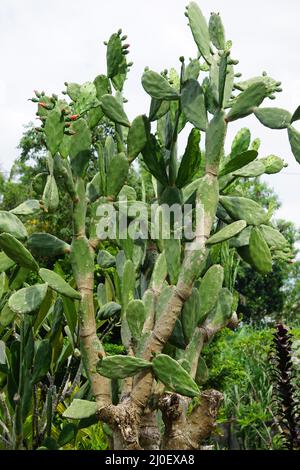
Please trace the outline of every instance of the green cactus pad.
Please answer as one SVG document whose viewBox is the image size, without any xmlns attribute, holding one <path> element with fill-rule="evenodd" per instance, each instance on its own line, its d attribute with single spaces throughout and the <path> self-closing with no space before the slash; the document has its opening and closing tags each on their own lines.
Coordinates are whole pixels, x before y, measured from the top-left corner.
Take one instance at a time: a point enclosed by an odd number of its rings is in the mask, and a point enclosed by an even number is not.
<svg viewBox="0 0 300 470">
<path fill-rule="evenodd" d="M 189 20 L 189 24 L 196 44 L 200 53 L 207 63 L 210 63 L 211 56 L 210 51 L 210 39 L 209 30 L 205 19 L 198 5 L 194 2 L 190 2 L 187 8 L 187 15 Z"/>
<path fill-rule="evenodd" d="M 106 291 L 105 284 L 101 283 L 99 283 L 97 287 L 97 297 L 98 303 L 100 308 L 108 302 L 107 295 Z"/>
<path fill-rule="evenodd" d="M 190 60 L 189 64 L 186 66 L 184 76 L 184 81 L 191 79 L 197 80 L 199 76 L 200 70 L 200 64 L 198 59 L 192 59 L 194 60 Z"/>
<path fill-rule="evenodd" d="M 209 314 L 205 322 L 205 327 L 215 329 L 219 329 L 223 328 L 227 324 L 231 317 L 232 313 L 232 309 L 233 297 L 230 291 L 226 288 L 222 288 L 219 292 L 217 303 L 213 309 Z"/>
<path fill-rule="evenodd" d="M 115 257 L 105 250 L 100 250 L 97 257 L 97 261 L 101 268 L 106 269 L 115 266 L 116 262 Z"/>
<path fill-rule="evenodd" d="M 33 271 L 38 271 L 39 267 L 37 263 L 31 254 L 24 246 L 21 242 L 14 237 L 8 233 L 4 233 L 0 235 L 0 247 L 9 258 L 22 267 L 27 268 Z"/>
<path fill-rule="evenodd" d="M 147 133 L 146 128 L 149 127 L 146 116 L 137 116 L 133 121 L 128 133 L 127 140 L 127 152 L 129 161 L 133 161 L 139 154 L 145 146 L 147 142 Z"/>
<path fill-rule="evenodd" d="M 94 129 L 100 122 L 103 117 L 104 114 L 100 105 L 99 103 L 99 106 L 92 108 L 88 111 L 87 116 L 87 121 L 90 129 Z"/>
<path fill-rule="evenodd" d="M 33 254 L 37 256 L 48 257 L 55 257 L 62 256 L 70 252 L 70 245 L 63 241 L 59 239 L 53 235 L 46 233 L 33 233 L 29 238 L 27 242 L 27 246 Z"/>
<path fill-rule="evenodd" d="M 44 133 L 47 147 L 50 152 L 54 156 L 58 150 L 64 136 L 64 127 L 65 125 L 62 113 L 56 108 L 52 109 L 54 110 L 49 111 L 44 128 Z"/>
<path fill-rule="evenodd" d="M 251 134 L 249 129 L 247 128 L 241 128 L 235 136 L 233 141 L 232 143 L 230 155 L 232 160 L 235 156 L 242 154 L 242 153 L 247 151 L 250 145 L 251 138 Z"/>
<path fill-rule="evenodd" d="M 62 158 L 59 154 L 56 154 L 53 160 L 54 162 L 54 176 L 63 178 L 63 181 L 66 189 L 69 194 L 72 198 L 74 200 L 76 196 L 75 184 L 74 183 L 71 166 L 69 162 L 66 158 Z M 71 140 L 71 136 L 67 136 L 70 138 Z"/>
<path fill-rule="evenodd" d="M 153 134 L 149 134 L 148 137 L 147 143 L 142 151 L 143 159 L 150 173 L 161 183 L 165 186 L 169 185 L 168 184 L 168 177 L 166 172 L 165 163 L 164 163 L 162 150 Z"/>
<path fill-rule="evenodd" d="M 128 173 L 129 168 L 129 164 L 127 159 L 124 153 L 119 153 L 111 158 L 108 169 L 107 174 L 107 179 L 106 183 L 107 189 L 107 195 L 116 197 L 126 181 Z"/>
<path fill-rule="evenodd" d="M 47 211 L 48 212 L 54 212 L 57 210 L 59 203 L 59 197 L 58 188 L 54 176 L 50 175 L 47 177 L 47 181 L 44 190 L 42 198 L 43 205 Z"/>
<path fill-rule="evenodd" d="M 0 273 L 3 272 L 4 272 L 10 269 L 15 265 L 15 261 L 14 261 L 7 256 L 4 252 L 0 252 Z"/>
<path fill-rule="evenodd" d="M 101 107 L 103 111 L 104 114 L 111 120 L 116 123 L 126 127 L 130 127 L 130 123 L 126 114 L 122 106 L 118 100 L 113 96 L 109 94 L 107 94 L 102 96 L 101 101 Z"/>
<path fill-rule="evenodd" d="M 209 33 L 211 41 L 216 48 L 220 50 L 224 50 L 225 48 L 225 33 L 221 18 L 219 14 L 217 13 L 211 13 L 211 15 L 209 21 Z"/>
<path fill-rule="evenodd" d="M 205 144 L 206 152 L 205 156 L 206 160 L 206 164 L 210 167 L 218 167 L 220 159 L 223 155 L 223 149 L 226 132 L 226 123 L 224 117 L 225 116 L 223 111 L 219 111 L 213 118 L 210 122 L 206 133 L 206 137 Z"/>
<path fill-rule="evenodd" d="M 284 129 L 288 127 L 291 123 L 292 115 L 287 111 L 283 109 L 279 108 L 258 108 L 253 112 L 257 118 L 263 125 L 272 129 Z"/>
<path fill-rule="evenodd" d="M 275 174 L 279 172 L 285 167 L 288 165 L 286 164 L 285 164 L 284 160 L 279 157 L 275 155 L 269 155 L 269 156 L 262 159 L 261 160 L 265 166 L 265 173 L 268 174 Z"/>
<path fill-rule="evenodd" d="M 9 212 L 4 211 L 0 211 L 0 233 L 1 233 L 5 232 L 10 234 L 19 240 L 23 241 L 28 237 L 27 232 L 25 227 L 21 221 L 19 220 L 17 216 Z"/>
<path fill-rule="evenodd" d="M 197 385 L 185 369 L 175 360 L 169 356 L 164 354 L 157 354 L 152 361 L 153 371 L 158 380 L 162 382 L 168 389 L 184 396 L 194 397 L 199 395 L 199 390 Z"/>
<path fill-rule="evenodd" d="M 114 33 L 110 38 L 107 45 L 107 52 L 106 56 L 107 62 L 107 77 L 112 78 L 117 75 L 118 75 L 119 71 L 120 65 L 123 61 L 123 57 L 122 44 L 121 40 L 120 35 Z"/>
<path fill-rule="evenodd" d="M 270 248 L 276 250 L 282 250 L 286 249 L 289 245 L 288 241 L 285 238 L 282 234 L 282 233 L 270 226 L 262 224 L 259 228 L 265 240 Z"/>
<path fill-rule="evenodd" d="M 243 92 L 236 98 L 226 118 L 227 121 L 230 122 L 247 116 L 253 112 L 255 108 L 261 104 L 267 95 L 267 88 L 263 81 L 252 84 Z"/>
<path fill-rule="evenodd" d="M 288 135 L 291 148 L 293 154 L 298 163 L 300 163 L 300 132 L 296 130 L 293 126 L 289 126 L 288 129 Z"/>
<path fill-rule="evenodd" d="M 188 139 L 187 145 L 179 167 L 178 173 L 176 181 L 176 185 L 178 188 L 182 188 L 191 182 L 196 174 L 200 167 L 201 159 L 201 153 L 199 145 L 201 135 L 199 129 L 193 128 L 190 133 Z"/>
<path fill-rule="evenodd" d="M 183 306 L 181 317 L 181 321 L 184 335 L 186 343 L 189 343 L 195 330 L 197 326 L 199 314 L 200 304 L 200 297 L 198 289 L 193 288 L 191 296 L 187 299 Z"/>
<path fill-rule="evenodd" d="M 47 284 L 36 284 L 36 285 L 24 288 L 19 290 L 10 296 L 8 303 L 9 308 L 16 313 L 21 314 L 34 314 L 40 307 L 47 294 L 48 286 Z"/>
<path fill-rule="evenodd" d="M 164 282 L 166 278 L 167 274 L 167 267 L 166 258 L 164 253 L 161 253 L 156 260 L 153 270 L 150 284 L 154 291 L 159 290 Z"/>
<path fill-rule="evenodd" d="M 238 177 L 242 177 L 246 178 L 257 177 L 265 173 L 266 171 L 266 166 L 263 161 L 263 159 L 259 159 L 261 160 L 256 160 L 252 162 L 240 169 L 233 172 L 233 176 Z"/>
<path fill-rule="evenodd" d="M 1 274 L 0 272 L 0 300 L 2 299 L 3 295 L 7 292 L 9 288 L 8 283 L 8 278 L 5 273 L 6 272 L 2 272 Z"/>
<path fill-rule="evenodd" d="M 291 119 L 291 123 L 292 123 L 300 119 L 300 106 L 298 106 L 293 114 Z"/>
<path fill-rule="evenodd" d="M 207 245 L 211 245 L 224 242 L 225 241 L 235 236 L 239 233 L 245 228 L 247 224 L 245 220 L 241 220 L 239 221 L 234 222 L 231 224 L 226 226 L 210 237 L 206 243 Z"/>
<path fill-rule="evenodd" d="M 219 174 L 220 177 L 236 171 L 243 167 L 247 165 L 251 162 L 257 158 L 258 152 L 257 152 L 253 150 L 248 150 L 232 158 L 231 157 L 229 161 L 226 161 L 225 165 L 224 165 Z"/>
<path fill-rule="evenodd" d="M 6 303 L 2 309 L 0 313 L 0 325 L 4 327 L 6 327 L 12 323 L 16 315 L 16 314 L 8 305 L 8 303 Z"/>
<path fill-rule="evenodd" d="M 197 385 L 203 385 L 208 380 L 209 376 L 209 371 L 206 364 L 205 360 L 200 356 L 198 362 L 196 374 L 195 379 L 195 383 L 196 381 Z"/>
<path fill-rule="evenodd" d="M 77 420 L 80 419 L 84 419 L 89 418 L 96 415 L 98 407 L 96 402 L 78 399 L 74 399 L 71 404 L 64 412 L 62 416 L 65 418 Z"/>
<path fill-rule="evenodd" d="M 181 94 L 181 106 L 185 116 L 189 122 L 202 131 L 206 131 L 208 123 L 203 90 L 202 89 L 197 80 L 189 79 L 184 83 Z"/>
<path fill-rule="evenodd" d="M 10 209 L 10 213 L 11 213 L 18 216 L 19 215 L 25 215 L 25 216 L 34 214 L 40 210 L 41 209 L 40 204 L 38 200 L 30 199 L 11 210 Z"/>
<path fill-rule="evenodd" d="M 71 166 L 75 177 L 76 176 L 82 176 L 86 169 L 90 159 L 91 155 L 91 151 L 90 149 L 92 141 L 91 133 L 87 123 L 84 119 L 79 119 L 72 124 L 72 129 L 74 130 L 75 134 L 71 136 L 71 143 L 69 152 L 71 161 Z"/>
<path fill-rule="evenodd" d="M 85 112 L 91 108 L 95 108 L 101 104 L 97 98 L 97 92 L 95 84 L 91 82 L 86 82 L 80 86 L 80 91 L 75 104 L 74 109 L 74 110 L 76 114 L 80 114 Z"/>
<path fill-rule="evenodd" d="M 178 100 L 179 96 L 177 92 L 169 83 L 164 77 L 156 72 L 148 70 L 143 73 L 142 80 L 142 85 L 145 91 L 153 98 L 159 100 Z"/>
<path fill-rule="evenodd" d="M 104 195 L 104 191 L 103 191 L 101 174 L 98 172 L 88 184 L 87 182 L 86 193 L 87 197 L 91 203 L 92 202 L 93 202 L 101 196 Z"/>
<path fill-rule="evenodd" d="M 152 97 L 151 101 L 149 113 L 149 121 L 153 122 L 151 121 L 159 120 L 164 116 L 165 116 L 170 109 L 170 101 L 166 101 L 158 100 Z"/>
<path fill-rule="evenodd" d="M 72 101 L 76 102 L 76 101 L 78 98 L 80 91 L 80 84 L 72 82 L 66 84 L 66 92 L 71 99 Z"/>
<path fill-rule="evenodd" d="M 243 230 L 235 237 L 231 239 L 230 240 L 230 246 L 233 247 L 238 248 L 249 245 L 249 241 L 252 228 L 250 225 Z"/>
<path fill-rule="evenodd" d="M 45 283 L 46 283 L 55 291 L 61 294 L 74 299 L 80 300 L 82 295 L 74 289 L 58 274 L 53 271 L 43 268 L 39 269 L 39 275 Z"/>
<path fill-rule="evenodd" d="M 146 316 L 145 306 L 141 300 L 131 300 L 128 304 L 126 310 L 126 317 L 128 324 L 130 330 L 132 335 L 135 339 L 139 339 L 141 336 Z"/>
<path fill-rule="evenodd" d="M 267 214 L 264 210 L 259 204 L 252 200 L 244 197 L 230 196 L 220 196 L 220 201 L 222 205 L 231 217 L 235 220 L 245 220 L 248 225 L 259 225 L 267 221 Z"/>
<path fill-rule="evenodd" d="M 110 82 L 107 76 L 102 74 L 103 75 L 98 75 L 94 80 L 94 82 L 93 82 L 96 88 L 97 96 L 98 100 L 102 100 L 101 99 L 103 95 L 111 93 L 111 89 Z"/>
<path fill-rule="evenodd" d="M 252 265 L 258 272 L 262 274 L 266 274 L 272 271 L 272 258 L 271 254 L 270 249 L 262 233 L 258 227 L 254 227 L 251 232 L 249 243 L 249 251 L 250 257 L 252 261 Z"/>
<path fill-rule="evenodd" d="M 210 267 L 201 280 L 200 287 L 199 286 L 200 305 L 197 323 L 201 325 L 210 311 L 216 304 L 218 300 L 219 294 L 222 288 L 224 277 L 224 268 L 220 265 L 214 265 Z"/>
<path fill-rule="evenodd" d="M 133 376 L 139 372 L 147 368 L 151 368 L 151 363 L 140 358 L 122 355 L 115 355 L 113 356 L 106 357 L 99 361 L 97 365 L 97 372 L 101 375 L 113 379 L 120 379 Z"/>
<path fill-rule="evenodd" d="M 163 242 L 164 251 L 166 259 L 167 266 L 167 270 L 168 274 L 171 284 L 175 285 L 177 282 L 181 266 L 181 240 L 179 239 L 169 238 L 171 239 L 164 239 Z"/>
<path fill-rule="evenodd" d="M 122 306 L 125 311 L 129 302 L 129 301 L 134 300 L 135 280 L 135 270 L 133 262 L 131 260 L 127 260 L 125 263 L 122 278 Z"/>
</svg>

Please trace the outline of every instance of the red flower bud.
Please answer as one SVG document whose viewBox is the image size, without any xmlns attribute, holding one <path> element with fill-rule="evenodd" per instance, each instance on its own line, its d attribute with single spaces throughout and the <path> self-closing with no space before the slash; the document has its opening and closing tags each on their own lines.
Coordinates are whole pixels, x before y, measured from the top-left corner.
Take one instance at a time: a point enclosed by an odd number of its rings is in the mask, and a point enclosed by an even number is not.
<svg viewBox="0 0 300 470">
<path fill-rule="evenodd" d="M 39 105 L 44 108 L 47 108 L 47 104 L 44 102 L 39 102 Z"/>
<path fill-rule="evenodd" d="M 80 116 L 80 114 L 76 114 L 71 116 L 70 115 L 70 120 L 73 121 L 77 120 Z"/>
</svg>

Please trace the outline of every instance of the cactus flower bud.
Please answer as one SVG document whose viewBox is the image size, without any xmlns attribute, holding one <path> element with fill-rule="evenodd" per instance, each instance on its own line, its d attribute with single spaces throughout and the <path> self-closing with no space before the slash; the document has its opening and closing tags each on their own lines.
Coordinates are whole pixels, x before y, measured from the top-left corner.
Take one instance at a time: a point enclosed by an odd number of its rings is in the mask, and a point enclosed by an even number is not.
<svg viewBox="0 0 300 470">
<path fill-rule="evenodd" d="M 76 121 L 80 116 L 80 114 L 76 114 L 71 116 L 68 118 L 72 121 Z"/>
</svg>

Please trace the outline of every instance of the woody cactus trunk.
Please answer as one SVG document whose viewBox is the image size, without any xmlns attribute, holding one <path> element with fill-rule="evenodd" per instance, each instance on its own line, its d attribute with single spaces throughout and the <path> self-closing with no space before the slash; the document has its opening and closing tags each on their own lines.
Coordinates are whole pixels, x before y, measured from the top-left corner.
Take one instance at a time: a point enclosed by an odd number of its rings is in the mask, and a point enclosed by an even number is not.
<svg viewBox="0 0 300 470">
<path fill-rule="evenodd" d="M 258 159 L 259 139 L 251 142 L 249 130 L 244 128 L 237 134 L 227 155 L 224 149 L 227 127 L 233 122 L 253 113 L 263 125 L 273 129 L 287 129 L 295 156 L 300 159 L 300 135 L 291 123 L 300 117 L 298 110 L 293 115 L 282 109 L 259 106 L 268 98 L 273 99 L 281 84 L 265 74 L 240 82 L 234 68 L 239 62 L 231 57 L 231 41 L 226 41 L 220 14 L 211 14 L 208 25 L 196 3 L 191 2 L 185 12 L 197 48 L 196 57 L 188 62 L 181 56 L 179 73 L 173 69 L 159 73 L 145 68 L 141 82 L 150 99 L 150 111 L 130 121 L 124 109 L 123 87 L 131 64 L 127 60 L 129 50 L 121 30 L 111 36 L 107 44 L 107 72 L 84 84 L 66 83 L 65 98 L 36 92 L 37 113 L 43 124 L 36 131 L 42 133 L 47 151 L 48 174 L 42 200 L 29 200 L 11 211 L 0 213 L 0 246 L 9 266 L 14 264 L 36 274 L 37 283 L 32 285 L 30 280 L 7 286 L 1 316 L 26 318 L 22 340 L 28 341 L 30 331 L 36 334 L 37 313 L 50 292 L 56 297 L 56 312 L 66 315 L 69 335 L 76 337 L 78 318 L 81 357 L 92 394 L 93 400 L 75 399 L 63 414 L 68 420 L 100 419 L 111 432 L 111 447 L 117 449 L 198 449 L 213 430 L 222 396 L 217 390 L 205 390 L 206 366 L 201 354 L 203 348 L 217 332 L 229 324 L 237 324 L 238 293 L 234 290 L 236 266 L 239 256 L 262 274 L 271 271 L 273 258 L 289 259 L 291 255 L 287 240 L 271 225 L 272 207 L 267 213 L 257 202 L 242 196 L 244 179 L 279 172 L 286 164 L 275 154 Z M 28 237 L 22 218 L 39 211 L 55 212 L 59 205 L 58 181 L 62 182 L 72 202 L 73 238 L 71 245 L 47 233 L 35 233 Z M 24 389 L 30 394 L 33 386 L 47 371 L 48 366 L 26 356 L 26 347 L 20 361 L 27 366 L 26 378 L 21 375 L 15 406 L 19 433 L 25 413 Z M 67 282 L 57 270 L 41 269 L 35 257 L 43 253 L 55 257 L 69 257 L 75 282 Z M 113 328 L 118 331 L 127 354 L 106 355 L 101 339 L 104 328 Z M 53 340 L 42 340 L 45 364 L 52 352 Z M 95 287 L 94 273 L 96 264 L 103 270 L 105 282 Z M 128 186 L 130 166 L 138 173 L 139 182 L 136 188 Z M 182 157 L 177 156 L 182 145 L 181 131 L 190 130 Z M 103 123 L 111 129 L 106 139 L 96 131 Z M 186 219 L 175 217 L 176 210 L 186 210 Z M 183 231 L 190 224 L 190 235 Z M 167 237 L 164 231 L 167 225 L 170 230 Z M 167 224 L 168 208 L 172 212 Z"/>
</svg>

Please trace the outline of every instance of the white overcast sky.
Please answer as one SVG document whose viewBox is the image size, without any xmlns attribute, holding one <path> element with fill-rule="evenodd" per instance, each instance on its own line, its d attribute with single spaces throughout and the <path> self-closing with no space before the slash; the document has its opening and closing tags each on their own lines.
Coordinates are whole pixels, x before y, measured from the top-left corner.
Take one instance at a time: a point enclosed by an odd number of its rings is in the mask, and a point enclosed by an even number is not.
<svg viewBox="0 0 300 470">
<path fill-rule="evenodd" d="M 23 125 L 35 118 L 35 106 L 26 100 L 33 95 L 33 89 L 43 89 L 49 93 L 63 91 L 65 81 L 85 82 L 92 79 L 100 73 L 105 73 L 105 49 L 103 41 L 108 39 L 111 33 L 122 27 L 131 46 L 130 59 L 135 62 L 125 88 L 125 96 L 129 101 L 126 110 L 131 119 L 148 110 L 149 101 L 140 84 L 140 77 L 146 65 L 157 71 L 174 66 L 178 68 L 178 56 L 183 55 L 187 58 L 196 56 L 196 49 L 184 13 L 186 0 L 0 0 L 0 126 L 1 132 L 0 169 L 8 172 L 18 153 L 16 147 L 22 133 Z M 243 73 L 243 78 L 259 75 L 264 69 L 274 78 L 282 81 L 283 93 L 279 94 L 276 101 L 267 101 L 267 105 L 284 107 L 292 112 L 300 103 L 300 0 L 253 0 L 249 1 L 227 0 L 199 0 L 199 4 L 207 18 L 211 11 L 221 12 L 228 39 L 233 40 L 233 57 L 239 59 L 240 63 L 236 70 Z M 293 221 L 300 227 L 299 197 L 300 193 L 300 167 L 291 155 L 286 131 L 272 131 L 262 127 L 252 116 L 232 125 L 229 134 L 229 139 L 239 127 L 249 126 L 253 136 L 262 138 L 261 156 L 276 154 L 284 158 L 289 166 L 283 172 L 267 179 L 279 195 L 283 206 L 276 215 Z"/>
</svg>

